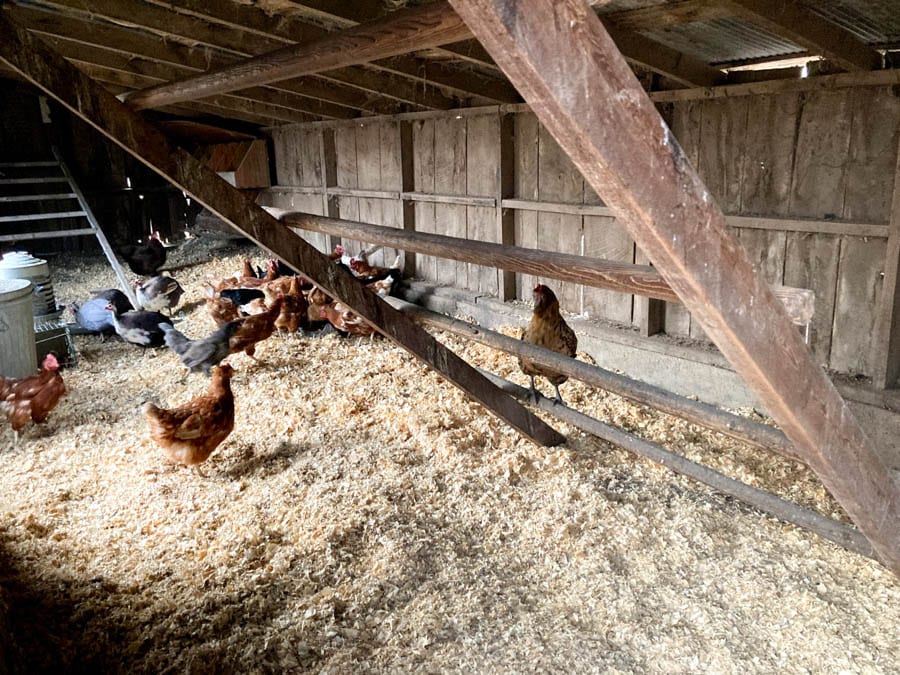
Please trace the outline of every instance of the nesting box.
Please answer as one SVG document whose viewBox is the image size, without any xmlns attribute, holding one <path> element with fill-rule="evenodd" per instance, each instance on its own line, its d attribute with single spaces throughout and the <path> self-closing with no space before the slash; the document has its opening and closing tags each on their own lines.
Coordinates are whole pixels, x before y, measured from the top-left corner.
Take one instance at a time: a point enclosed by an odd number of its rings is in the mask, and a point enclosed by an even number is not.
<svg viewBox="0 0 900 675">
<path fill-rule="evenodd" d="M 218 144 L 206 146 L 199 152 L 199 157 L 207 166 L 215 171 L 233 186 L 239 188 L 266 188 L 271 186 L 269 167 L 269 161 L 266 140 L 249 141 Z"/>
</svg>

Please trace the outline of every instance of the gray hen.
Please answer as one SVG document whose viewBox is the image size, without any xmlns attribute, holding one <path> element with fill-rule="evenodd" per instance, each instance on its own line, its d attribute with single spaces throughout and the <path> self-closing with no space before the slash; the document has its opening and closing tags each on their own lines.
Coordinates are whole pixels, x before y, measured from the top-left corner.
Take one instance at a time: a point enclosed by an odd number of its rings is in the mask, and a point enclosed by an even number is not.
<svg viewBox="0 0 900 675">
<path fill-rule="evenodd" d="M 160 326 L 165 333 L 165 343 L 177 354 L 184 365 L 192 372 L 200 370 L 209 377 L 212 367 L 222 361 L 229 353 L 229 341 L 241 323 L 239 319 L 225 324 L 205 338 L 192 341 L 168 323 Z"/>
</svg>

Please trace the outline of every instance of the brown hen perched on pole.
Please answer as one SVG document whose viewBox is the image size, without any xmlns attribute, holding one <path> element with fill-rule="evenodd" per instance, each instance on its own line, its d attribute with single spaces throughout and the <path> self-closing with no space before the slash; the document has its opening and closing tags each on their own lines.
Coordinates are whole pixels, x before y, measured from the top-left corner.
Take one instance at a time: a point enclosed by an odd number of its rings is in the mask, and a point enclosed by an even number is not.
<svg viewBox="0 0 900 675">
<path fill-rule="evenodd" d="M 573 358 L 576 356 L 577 336 L 561 315 L 557 298 L 551 289 L 541 284 L 537 284 L 533 292 L 534 308 L 531 320 L 522 338 L 525 342 L 548 349 Z M 535 376 L 544 376 L 555 388 L 557 402 L 563 403 L 559 388 L 569 377 L 538 365 L 527 359 L 519 358 L 520 369 L 531 379 L 531 391 L 536 403 L 537 391 L 535 387 Z"/>
</svg>

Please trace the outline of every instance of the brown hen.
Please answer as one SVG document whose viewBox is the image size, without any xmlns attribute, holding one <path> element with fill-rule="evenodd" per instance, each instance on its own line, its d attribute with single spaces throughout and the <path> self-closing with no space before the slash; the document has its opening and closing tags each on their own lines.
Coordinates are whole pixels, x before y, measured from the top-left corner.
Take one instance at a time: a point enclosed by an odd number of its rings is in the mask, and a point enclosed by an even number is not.
<svg viewBox="0 0 900 675">
<path fill-rule="evenodd" d="M 211 284 L 207 284 L 208 288 L 207 293 L 206 304 L 210 315 L 213 319 L 217 326 L 221 327 L 233 320 L 240 318 L 239 308 L 229 299 L 220 295 L 218 290 Z"/>
<path fill-rule="evenodd" d="M 278 297 L 270 306 L 267 311 L 241 319 L 239 327 L 229 341 L 229 348 L 231 355 L 243 351 L 253 359 L 256 344 L 270 337 L 274 331 L 276 321 L 280 315 L 284 297 Z"/>
<path fill-rule="evenodd" d="M 574 332 L 561 315 L 557 298 L 551 289 L 541 284 L 537 284 L 533 291 L 534 308 L 531 320 L 522 338 L 525 342 L 542 347 L 573 358 L 576 356 L 577 338 Z M 537 391 L 535 387 L 535 376 L 543 376 L 555 386 L 557 402 L 563 403 L 559 388 L 569 377 L 538 365 L 527 359 L 519 358 L 519 365 L 523 372 L 530 377 L 532 395 L 537 402 Z"/>
<path fill-rule="evenodd" d="M 297 276 L 293 276 L 287 291 L 283 296 L 283 301 L 280 314 L 275 322 L 275 327 L 280 333 L 283 329 L 292 335 L 302 326 L 305 330 L 309 327 L 308 315 L 307 315 L 309 304 L 306 298 L 300 290 Z"/>
<path fill-rule="evenodd" d="M 151 437 L 161 447 L 172 462 L 197 468 L 198 474 L 203 475 L 199 467 L 234 429 L 234 399 L 230 384 L 233 368 L 225 363 L 214 368 L 208 392 L 177 408 L 163 409 L 150 402 L 144 404 L 143 410 L 149 424 Z"/>
<path fill-rule="evenodd" d="M 333 302 L 321 308 L 321 318 L 328 320 L 331 325 L 338 330 L 352 335 L 363 336 L 372 336 L 376 331 L 374 327 L 352 311 L 347 306 L 340 302 Z"/>
<path fill-rule="evenodd" d="M 22 378 L 8 378 L 0 377 L 0 408 L 5 414 L 13 429 L 16 445 L 19 438 L 19 431 L 31 421 L 35 423 L 43 423 L 65 393 L 66 389 L 62 378 L 58 372 L 59 365 L 55 356 L 51 352 L 44 359 L 40 373 Z"/>
</svg>

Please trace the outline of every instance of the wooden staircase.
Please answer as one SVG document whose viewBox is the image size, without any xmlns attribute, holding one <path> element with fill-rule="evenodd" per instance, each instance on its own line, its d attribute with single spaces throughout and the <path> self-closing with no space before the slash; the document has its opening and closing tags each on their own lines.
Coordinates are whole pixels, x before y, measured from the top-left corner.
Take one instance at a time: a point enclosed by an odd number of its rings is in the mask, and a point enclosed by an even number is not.
<svg viewBox="0 0 900 675">
<path fill-rule="evenodd" d="M 118 280 L 121 289 L 133 304 L 137 306 L 133 290 L 107 239 L 58 151 L 53 148 L 55 160 L 0 163 L 0 245 L 11 242 L 20 243 L 41 239 L 92 236 L 96 237 Z M 71 222 L 74 227 L 64 227 Z"/>
</svg>

